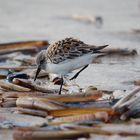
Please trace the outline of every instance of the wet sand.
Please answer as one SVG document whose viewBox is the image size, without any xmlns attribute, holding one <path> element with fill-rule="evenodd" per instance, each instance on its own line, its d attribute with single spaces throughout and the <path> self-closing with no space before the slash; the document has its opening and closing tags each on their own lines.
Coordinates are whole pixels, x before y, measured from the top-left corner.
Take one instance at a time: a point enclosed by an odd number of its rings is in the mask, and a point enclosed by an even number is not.
<svg viewBox="0 0 140 140">
<path fill-rule="evenodd" d="M 122 48 L 137 49 L 138 53 L 140 53 L 140 33 L 135 33 L 131 30 L 136 29 L 140 29 L 140 0 L 103 0 L 105 1 L 99 0 L 77 0 L 73 1 L 65 0 L 57 1 L 59 0 L 19 0 L 12 0 L 11 2 L 7 0 L 4 1 L 0 0 L 0 16 L 1 20 L 0 25 L 0 43 L 7 42 L 24 40 L 45 39 L 49 40 L 51 42 L 68 37 L 75 37 L 80 39 L 86 42 L 86 43 L 100 45 L 105 44 L 109 44 L 110 48 Z M 119 58 L 117 57 L 115 58 L 109 57 L 104 60 L 102 60 L 102 64 L 95 64 L 91 65 L 78 77 L 77 82 L 80 85 L 84 87 L 86 86 L 93 85 L 99 88 L 112 90 L 119 89 L 124 89 L 129 90 L 135 88 L 135 87 L 131 81 L 133 81 L 140 78 L 140 57 L 139 55 L 136 57 Z M 87 16 L 89 15 L 96 16 L 101 16 L 103 19 L 103 26 L 100 28 L 98 28 L 93 24 L 72 20 L 70 17 L 75 14 Z"/>
</svg>

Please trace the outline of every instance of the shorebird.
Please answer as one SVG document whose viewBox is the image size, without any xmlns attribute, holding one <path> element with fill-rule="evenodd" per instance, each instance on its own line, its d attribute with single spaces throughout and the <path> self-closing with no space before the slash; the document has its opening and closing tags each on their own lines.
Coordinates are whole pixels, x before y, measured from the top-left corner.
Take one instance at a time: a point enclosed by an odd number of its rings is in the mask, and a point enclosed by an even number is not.
<svg viewBox="0 0 140 140">
<path fill-rule="evenodd" d="M 63 77 L 67 74 L 77 69 L 82 68 L 82 69 L 75 74 L 70 80 L 76 79 L 81 72 L 86 68 L 87 68 L 90 63 L 92 63 L 92 62 L 96 55 L 96 57 L 103 52 L 100 51 L 109 45 L 97 46 L 86 44 L 82 41 L 72 38 L 65 38 L 65 39 L 58 41 L 48 47 L 47 50 L 43 50 L 37 55 L 36 60 L 37 68 L 38 66 L 34 80 L 35 81 L 39 73 L 42 69 L 46 70 L 48 73 L 52 73 L 57 74 L 61 76 L 61 83 L 60 87 L 59 94 L 61 94 L 61 92 L 63 84 Z"/>
</svg>

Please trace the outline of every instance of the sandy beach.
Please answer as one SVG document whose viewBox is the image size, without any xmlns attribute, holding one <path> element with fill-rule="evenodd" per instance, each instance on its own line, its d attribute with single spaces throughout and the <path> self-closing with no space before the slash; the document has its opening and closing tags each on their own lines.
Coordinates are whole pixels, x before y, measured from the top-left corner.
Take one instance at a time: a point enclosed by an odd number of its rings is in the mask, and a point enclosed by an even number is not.
<svg viewBox="0 0 140 140">
<path fill-rule="evenodd" d="M 122 48 L 137 49 L 138 53 L 140 51 L 139 47 L 140 43 L 140 33 L 133 32 L 134 29 L 140 29 L 140 0 L 103 0 L 105 1 L 99 0 L 78 0 L 74 1 L 64 0 L 59 1 L 57 0 L 19 0 L 21 1 L 15 0 L 10 1 L 6 0 L 4 1 L 0 0 L 0 16 L 1 20 L 0 25 L 0 43 L 15 41 L 42 39 L 48 40 L 51 42 L 68 37 L 73 37 L 78 38 L 82 40 L 87 43 L 92 44 L 98 45 L 109 44 L 109 48 Z M 93 85 L 99 88 L 104 89 L 125 89 L 129 90 L 134 88 L 134 85 L 130 82 L 140 77 L 140 65 L 139 56 L 136 57 L 123 59 L 119 58 L 108 58 L 107 60 L 103 60 L 102 64 L 97 64 L 91 65 L 83 72 L 81 74 L 77 80 L 77 83 L 84 87 L 86 86 Z M 93 23 L 89 23 L 81 21 L 74 20 L 72 17 L 76 15 L 83 16 L 93 16 L 91 17 L 100 16 L 104 22 L 100 28 Z"/>
</svg>

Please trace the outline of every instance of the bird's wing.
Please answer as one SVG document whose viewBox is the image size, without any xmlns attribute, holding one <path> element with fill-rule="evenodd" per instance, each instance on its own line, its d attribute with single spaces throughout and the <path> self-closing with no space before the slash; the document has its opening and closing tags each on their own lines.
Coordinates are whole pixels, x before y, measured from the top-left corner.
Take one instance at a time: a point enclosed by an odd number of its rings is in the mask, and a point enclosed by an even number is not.
<svg viewBox="0 0 140 140">
<path fill-rule="evenodd" d="M 92 45 L 93 46 L 89 45 L 88 45 L 84 43 L 81 41 L 70 38 L 67 38 L 70 40 L 66 40 L 66 39 L 55 43 L 54 45 L 49 47 L 48 52 L 47 50 L 48 57 L 52 63 L 58 64 L 59 63 L 64 61 L 68 59 L 74 59 L 78 57 L 82 56 L 86 54 L 93 53 L 97 51 L 106 47 L 107 45 L 97 47 Z"/>
</svg>

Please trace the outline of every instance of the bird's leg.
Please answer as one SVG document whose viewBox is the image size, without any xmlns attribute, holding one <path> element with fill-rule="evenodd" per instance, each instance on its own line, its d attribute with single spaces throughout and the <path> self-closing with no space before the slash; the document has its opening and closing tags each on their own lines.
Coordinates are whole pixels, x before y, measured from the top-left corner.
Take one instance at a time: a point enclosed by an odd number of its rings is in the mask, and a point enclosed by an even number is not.
<svg viewBox="0 0 140 140">
<path fill-rule="evenodd" d="M 79 71 L 71 78 L 69 79 L 71 80 L 76 79 L 81 72 L 89 66 L 87 65 L 85 66 Z"/>
<path fill-rule="evenodd" d="M 61 94 L 62 88 L 64 81 L 62 75 L 61 77 L 61 83 L 59 93 L 60 96 Z"/>
</svg>

